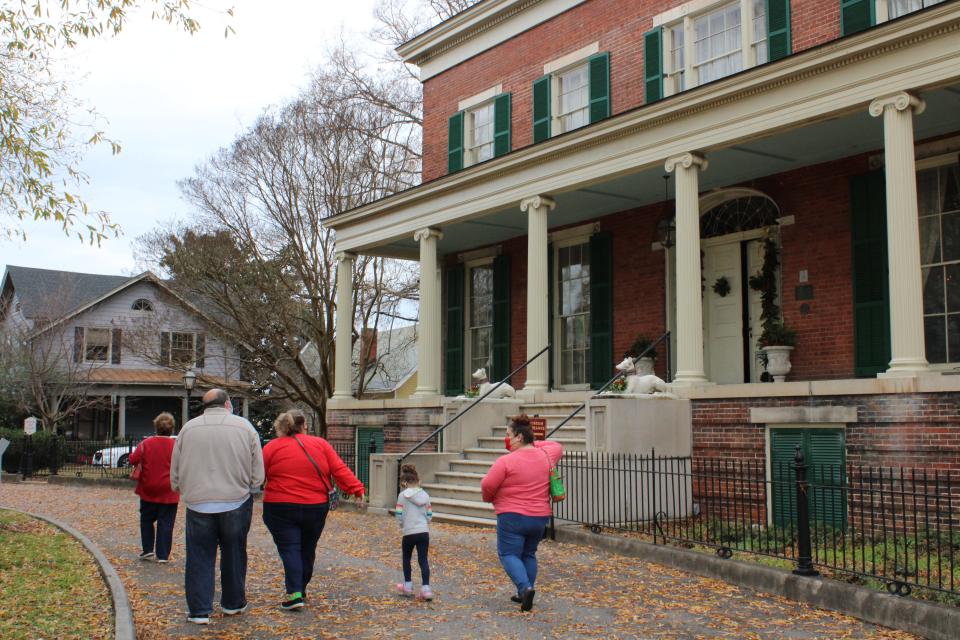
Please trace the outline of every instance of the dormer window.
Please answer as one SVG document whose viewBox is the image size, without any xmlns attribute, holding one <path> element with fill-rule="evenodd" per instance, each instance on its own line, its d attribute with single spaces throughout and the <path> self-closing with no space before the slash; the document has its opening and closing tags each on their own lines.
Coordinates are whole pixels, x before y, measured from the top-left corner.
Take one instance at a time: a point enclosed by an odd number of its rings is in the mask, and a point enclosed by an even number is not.
<svg viewBox="0 0 960 640">
<path fill-rule="evenodd" d="M 134 302 L 131 308 L 135 311 L 146 312 L 152 312 L 154 309 L 151 301 L 147 299 L 141 298 L 134 301 Z"/>
</svg>

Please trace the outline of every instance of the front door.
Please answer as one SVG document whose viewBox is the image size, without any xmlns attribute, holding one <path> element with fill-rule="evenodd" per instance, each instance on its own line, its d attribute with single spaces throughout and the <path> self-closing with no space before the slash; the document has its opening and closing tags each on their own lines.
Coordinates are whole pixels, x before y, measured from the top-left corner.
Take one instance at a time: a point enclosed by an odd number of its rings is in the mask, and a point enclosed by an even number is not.
<svg viewBox="0 0 960 640">
<path fill-rule="evenodd" d="M 562 245 L 556 248 L 555 262 L 557 271 L 555 300 L 557 306 L 555 316 L 557 324 L 555 335 L 559 337 L 559 345 L 556 378 L 561 389 L 583 389 L 589 387 L 591 370 L 590 345 L 590 241 L 581 243 Z"/>
<path fill-rule="evenodd" d="M 711 381 L 722 384 L 742 383 L 759 380 L 762 371 L 756 356 L 756 344 L 760 334 L 760 294 L 749 287 L 749 277 L 758 271 L 762 262 L 763 242 L 759 239 L 743 240 L 741 233 L 730 239 L 718 238 L 703 242 L 704 302 L 704 344 L 706 373 Z"/>
</svg>

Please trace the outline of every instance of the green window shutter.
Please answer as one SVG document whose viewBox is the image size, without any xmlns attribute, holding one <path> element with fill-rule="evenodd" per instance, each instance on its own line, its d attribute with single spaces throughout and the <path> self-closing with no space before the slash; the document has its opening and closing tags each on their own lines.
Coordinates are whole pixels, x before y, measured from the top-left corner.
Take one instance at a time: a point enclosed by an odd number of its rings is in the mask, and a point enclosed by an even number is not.
<svg viewBox="0 0 960 640">
<path fill-rule="evenodd" d="M 796 474 L 794 464 L 796 446 L 804 446 L 804 431 L 800 429 L 771 429 L 770 438 L 773 521 L 775 525 L 780 527 L 795 524 L 797 516 L 796 501 Z"/>
<path fill-rule="evenodd" d="M 590 302 L 591 388 L 599 388 L 613 376 L 613 301 L 612 235 L 607 232 L 593 235 L 590 240 Z"/>
<path fill-rule="evenodd" d="M 790 0 L 766 0 L 766 14 L 768 41 L 768 61 L 775 61 L 790 55 L 792 51 L 791 36 L 791 23 Z"/>
<path fill-rule="evenodd" d="M 611 113 L 610 94 L 610 71 L 609 52 L 602 52 L 589 57 L 589 98 L 590 120 L 591 124 L 609 117 Z"/>
<path fill-rule="evenodd" d="M 74 334 L 74 340 L 73 361 L 78 363 L 84 361 L 84 351 L 85 327 L 75 327 Z"/>
<path fill-rule="evenodd" d="M 202 333 L 196 334 L 195 355 L 195 365 L 200 368 L 205 368 L 205 358 L 206 336 Z"/>
<path fill-rule="evenodd" d="M 170 350 L 171 340 L 171 336 L 170 332 L 161 332 L 160 337 L 160 365 L 167 366 L 171 365 L 171 354 Z"/>
<path fill-rule="evenodd" d="M 492 381 L 498 381 L 504 379 L 511 371 L 511 351 L 510 347 L 511 321 L 511 262 L 508 254 L 496 257 L 493 263 L 493 312 L 492 367 L 488 377 Z"/>
<path fill-rule="evenodd" d="M 116 365 L 121 364 L 122 358 L 122 329 L 116 328 L 111 331 L 111 364 Z"/>
<path fill-rule="evenodd" d="M 494 100 L 494 156 L 497 157 L 507 154 L 511 151 L 511 112 L 512 114 L 511 101 L 512 97 L 510 93 L 505 93 L 497 96 Z"/>
<path fill-rule="evenodd" d="M 547 256 L 548 264 L 548 343 L 551 347 L 547 355 L 549 362 L 548 385 L 550 389 L 555 389 L 555 377 L 554 375 L 556 359 L 554 354 L 557 353 L 558 347 L 555 341 L 555 305 L 556 305 L 554 292 L 556 279 L 555 273 L 554 247 L 553 243 L 549 243 Z"/>
<path fill-rule="evenodd" d="M 876 23 L 874 0 L 841 0 L 841 36 L 851 35 L 867 29 Z"/>
<path fill-rule="evenodd" d="M 657 28 L 644 34 L 644 78 L 645 102 L 650 103 L 660 100 L 663 96 L 662 30 L 662 28 Z"/>
<path fill-rule="evenodd" d="M 838 529 L 846 529 L 845 454 L 844 432 L 840 429 L 809 429 L 807 433 L 807 480 L 812 483 L 810 519 Z"/>
<path fill-rule="evenodd" d="M 460 111 L 450 117 L 448 123 L 448 172 L 453 173 L 463 168 L 464 144 L 464 112 Z"/>
<path fill-rule="evenodd" d="M 532 90 L 533 98 L 533 139 L 534 143 L 540 142 L 551 137 L 551 75 L 546 75 L 534 81 Z"/>
<path fill-rule="evenodd" d="M 446 303 L 446 320 L 447 328 L 445 358 L 445 395 L 456 396 L 464 393 L 464 282 L 465 274 L 463 265 L 458 265 L 446 271 L 447 298 Z"/>
<path fill-rule="evenodd" d="M 856 376 L 871 377 L 886 370 L 891 357 L 889 315 L 885 189 L 883 173 L 879 171 L 851 178 L 850 199 L 851 216 L 854 335 L 854 372 Z"/>
</svg>

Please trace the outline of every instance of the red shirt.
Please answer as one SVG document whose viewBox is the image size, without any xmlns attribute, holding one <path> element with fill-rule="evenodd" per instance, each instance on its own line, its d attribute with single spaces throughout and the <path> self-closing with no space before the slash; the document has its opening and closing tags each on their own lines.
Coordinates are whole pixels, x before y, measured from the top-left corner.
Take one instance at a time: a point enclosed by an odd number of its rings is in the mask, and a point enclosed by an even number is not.
<svg viewBox="0 0 960 640">
<path fill-rule="evenodd" d="M 303 444 L 321 471 L 320 475 L 303 450 L 291 436 L 278 437 L 264 446 L 263 453 L 266 481 L 263 502 L 307 504 L 319 504 L 328 502 L 328 493 L 332 486 L 330 479 L 331 474 L 341 491 L 348 495 L 362 495 L 365 488 L 325 439 L 303 434 L 296 434 L 296 438 Z"/>
<path fill-rule="evenodd" d="M 134 452 L 130 454 L 129 460 L 132 465 L 141 464 L 141 472 L 135 492 L 144 500 L 150 502 L 169 504 L 176 504 L 179 500 L 179 494 L 173 491 L 170 484 L 170 470 L 172 453 L 176 441 L 173 437 L 159 436 L 154 436 L 148 438 L 139 444 Z"/>
</svg>

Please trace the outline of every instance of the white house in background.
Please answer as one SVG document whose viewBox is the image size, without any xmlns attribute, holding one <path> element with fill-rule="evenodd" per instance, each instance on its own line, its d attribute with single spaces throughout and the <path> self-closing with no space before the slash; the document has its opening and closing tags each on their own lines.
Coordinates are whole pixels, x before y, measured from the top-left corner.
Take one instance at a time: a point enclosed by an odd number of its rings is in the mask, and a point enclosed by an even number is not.
<svg viewBox="0 0 960 640">
<path fill-rule="evenodd" d="M 183 381 L 184 372 L 192 367 L 198 376 L 193 396 L 196 403 L 203 389 L 221 385 L 239 397 L 235 403 L 246 415 L 249 403 L 241 396 L 248 385 L 241 380 L 238 347 L 218 338 L 208 315 L 180 295 L 150 271 L 133 277 L 102 275 L 8 266 L 0 288 L 0 329 L 19 332 L 30 340 L 60 341 L 60 355 L 73 370 L 80 371 L 88 394 L 104 397 L 104 408 L 82 411 L 65 430 L 74 438 L 85 439 L 147 435 L 153 432 L 152 419 L 163 410 L 173 414 L 179 426 L 190 413 Z"/>
</svg>

